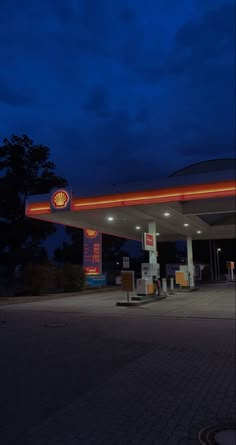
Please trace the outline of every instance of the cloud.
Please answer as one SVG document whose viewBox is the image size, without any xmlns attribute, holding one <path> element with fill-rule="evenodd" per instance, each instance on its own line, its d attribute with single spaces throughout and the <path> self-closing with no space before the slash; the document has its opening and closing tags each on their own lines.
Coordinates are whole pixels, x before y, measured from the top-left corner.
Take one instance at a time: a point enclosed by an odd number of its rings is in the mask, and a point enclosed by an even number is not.
<svg viewBox="0 0 236 445">
<path fill-rule="evenodd" d="M 195 76 L 204 71 L 207 75 L 209 65 L 217 62 L 222 63 L 222 59 L 228 59 L 233 64 L 234 59 L 235 41 L 235 9 L 233 4 L 229 3 L 218 6 L 218 8 L 209 10 L 206 15 L 195 21 L 193 19 L 184 24 L 176 33 L 176 43 L 174 48 L 169 55 L 168 67 L 170 74 L 179 75 L 190 74 Z"/>
<path fill-rule="evenodd" d="M 235 139 L 229 137 L 224 134 L 212 134 L 210 133 L 205 135 L 205 138 L 201 134 L 201 138 L 191 142 L 187 147 L 185 143 L 179 150 L 179 153 L 183 154 L 184 156 L 201 158 L 210 157 L 217 158 L 215 157 L 230 156 L 235 157 Z"/>
<path fill-rule="evenodd" d="M 137 123 L 141 123 L 148 122 L 150 116 L 150 112 L 152 112 L 147 108 L 144 107 L 142 108 L 141 109 L 137 111 L 135 118 L 135 120 Z"/>
<path fill-rule="evenodd" d="M 157 176 L 162 171 L 166 171 L 165 162 L 161 155 L 163 143 L 161 139 L 162 135 L 157 125 L 156 128 L 148 128 L 148 118 L 145 112 L 141 113 L 141 121 L 137 123 L 136 115 L 132 117 L 125 109 L 118 112 L 114 112 L 111 119 L 109 119 L 99 126 L 94 136 L 94 140 L 97 148 L 96 161 L 96 165 L 103 168 L 106 168 L 109 173 L 110 178 L 119 182 L 132 180 L 135 181 L 143 180 L 148 173 L 152 176 L 154 171 Z"/>
<path fill-rule="evenodd" d="M 139 81 L 142 81 L 154 83 L 158 83 L 163 75 L 163 65 L 165 58 L 165 50 L 163 46 L 160 32 L 154 25 L 148 29 L 146 29 L 139 24 L 135 24 L 130 30 L 125 42 L 122 44 L 120 52 L 120 60 L 126 67 L 134 73 Z"/>
<path fill-rule="evenodd" d="M 156 143 L 156 135 L 150 134 L 146 131 L 145 126 L 137 126 L 136 120 L 136 116 L 132 117 L 126 110 L 121 110 L 111 113 L 110 117 L 101 121 L 99 125 L 91 127 L 89 137 L 81 124 L 77 129 L 69 128 L 61 130 L 58 134 L 58 139 L 67 150 L 67 159 L 63 161 L 63 153 L 60 154 L 59 164 L 64 166 L 73 184 L 79 184 L 80 191 L 83 183 L 85 187 L 82 191 L 90 190 L 94 192 L 94 183 L 96 191 L 101 190 L 106 186 L 108 189 L 112 187 L 120 187 L 125 184 L 129 186 L 142 182 L 149 181 L 163 175 L 168 170 L 161 158 L 159 149 Z M 153 151 L 154 147 L 159 153 L 159 161 L 155 162 L 158 157 Z M 142 121 L 146 122 L 146 116 L 141 114 Z M 73 162 L 74 167 L 70 169 L 69 167 Z"/>
<path fill-rule="evenodd" d="M 109 99 L 107 89 L 103 86 L 96 86 L 90 94 L 87 102 L 84 107 L 86 111 L 90 111 L 95 113 L 99 117 L 106 117 L 110 116 L 109 108 L 108 105 Z"/>
<path fill-rule="evenodd" d="M 129 7 L 125 7 L 121 9 L 119 17 L 120 17 L 121 22 L 122 22 L 127 25 L 130 25 L 134 23 L 136 19 L 136 14 L 135 10 Z"/>
<path fill-rule="evenodd" d="M 174 170 L 188 159 L 200 160 L 220 154 L 223 147 L 230 153 L 234 141 L 233 132 L 235 127 L 234 78 L 234 12 L 230 3 L 223 0 L 171 0 L 167 2 L 150 0 L 148 5 L 134 0 L 114 2 L 107 0 L 42 0 L 38 2 L 12 0 L 12 2 L 0 0 L 2 21 L 0 32 L 1 76 L 9 82 L 0 84 L 0 98 L 1 102 L 0 119 L 2 130 L 11 129 L 32 134 L 33 138 L 51 146 L 53 157 L 67 177 L 72 177 L 74 181 L 107 182 L 137 180 L 145 175 L 160 175 L 168 169 Z"/>
<path fill-rule="evenodd" d="M 196 21 L 191 20 L 178 30 L 176 34 L 176 42 L 181 46 L 196 48 L 200 46 L 202 49 L 209 44 L 213 47 L 214 50 L 216 41 L 219 43 L 221 41 L 223 45 L 232 44 L 232 38 L 234 34 L 234 24 L 235 20 L 234 15 L 235 8 L 233 4 L 229 3 L 226 3 L 208 11 L 205 16 Z"/>
<path fill-rule="evenodd" d="M 2 80 L 0 80 L 0 102 L 7 105 L 17 106 L 21 107 L 23 106 L 27 106 L 31 105 L 35 103 L 35 98 L 32 92 L 33 91 L 28 91 L 25 89 L 20 90 L 22 91 L 17 91 L 15 88 L 10 86 L 6 81 Z"/>
<path fill-rule="evenodd" d="M 178 29 L 176 33 L 175 44 L 168 56 L 162 83 L 168 86 L 169 96 L 173 98 L 171 102 L 172 110 L 172 116 L 170 120 L 170 133 L 175 141 L 176 152 L 181 156 L 193 157 L 200 160 L 209 157 L 222 156 L 226 154 L 233 155 L 235 143 L 235 83 L 235 49 L 234 6 L 229 3 L 220 5 L 218 1 L 218 7 L 209 10 L 199 17 L 190 19 Z"/>
<path fill-rule="evenodd" d="M 137 157 L 139 153 L 145 142 L 147 143 L 148 138 L 148 134 L 144 130 L 136 131 L 132 128 L 134 122 L 128 111 L 124 110 L 113 112 L 112 118 L 106 121 L 102 124 L 97 129 L 95 137 L 96 144 L 98 148 L 102 148 L 106 159 L 109 159 L 108 154 L 115 153 L 117 158 L 122 157 L 122 154 L 124 154 L 128 157 L 133 156 L 133 153 L 135 153 Z"/>
</svg>

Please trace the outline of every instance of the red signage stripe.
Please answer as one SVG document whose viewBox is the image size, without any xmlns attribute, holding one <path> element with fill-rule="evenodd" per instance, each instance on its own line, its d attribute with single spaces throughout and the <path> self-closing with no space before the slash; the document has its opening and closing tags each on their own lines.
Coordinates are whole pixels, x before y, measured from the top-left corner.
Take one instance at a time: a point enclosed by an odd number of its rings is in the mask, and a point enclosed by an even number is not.
<svg viewBox="0 0 236 445">
<path fill-rule="evenodd" d="M 51 212 L 50 202 L 40 202 L 38 203 L 31 203 L 26 205 L 26 215 L 29 216 L 52 213 Z"/>
<path fill-rule="evenodd" d="M 99 209 L 100 208 L 111 208 L 136 205 L 140 205 L 156 203 L 171 202 L 214 198 L 235 196 L 236 186 L 235 181 L 224 181 L 224 182 L 186 186 L 181 186 L 157 190 L 121 194 L 87 198 L 77 198 L 73 199 L 71 209 L 74 211 Z M 50 202 L 43 202 L 39 203 L 35 203 L 27 204 L 26 211 L 26 215 L 30 216 L 51 213 Z"/>
<path fill-rule="evenodd" d="M 103 208 L 109 208 L 145 204 L 180 201 L 215 198 L 218 197 L 235 196 L 235 181 L 228 181 L 221 183 L 207 184 L 191 186 L 187 186 L 164 189 L 160 190 L 148 191 L 137 193 L 129 193 L 117 195 L 109 195 L 100 197 L 90 198 L 74 199 L 72 207 L 73 211 L 81 210 Z"/>
</svg>

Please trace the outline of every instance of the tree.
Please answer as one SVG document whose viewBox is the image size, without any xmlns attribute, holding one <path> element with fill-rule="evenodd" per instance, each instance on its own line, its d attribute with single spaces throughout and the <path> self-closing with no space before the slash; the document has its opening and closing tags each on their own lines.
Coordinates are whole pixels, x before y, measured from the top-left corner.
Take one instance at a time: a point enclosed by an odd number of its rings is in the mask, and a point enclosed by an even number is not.
<svg viewBox="0 0 236 445">
<path fill-rule="evenodd" d="M 127 240 L 125 238 L 121 238 L 116 236 L 114 236 L 107 234 L 103 234 L 102 239 L 102 247 L 103 261 L 104 265 L 107 265 L 107 267 L 112 267 L 113 264 L 114 266 L 118 260 L 120 262 L 122 257 L 128 255 L 126 251 L 122 249 L 124 245 Z"/>
<path fill-rule="evenodd" d="M 48 193 L 54 188 L 64 187 L 67 183 L 65 179 L 57 175 L 55 171 L 56 168 L 54 163 L 50 161 L 50 151 L 47 146 L 37 145 L 27 135 L 19 136 L 13 135 L 10 140 L 5 138 L 0 148 L 0 188 L 1 192 L 0 201 L 0 252 L 8 266 L 9 276 L 10 278 L 17 264 L 22 264 L 31 259 L 36 257 L 43 258 L 45 254 L 42 243 L 50 235 L 55 232 L 56 228 L 53 224 L 30 219 L 25 216 L 25 206 L 27 198 L 31 195 Z"/>
<path fill-rule="evenodd" d="M 82 266 L 83 260 L 83 229 L 75 228 L 67 226 L 65 229 L 66 233 L 69 237 L 69 241 L 65 241 L 61 247 L 55 249 L 54 254 L 54 260 L 59 263 L 65 264 L 68 263 L 76 265 L 81 264 Z"/>
<path fill-rule="evenodd" d="M 54 260 L 60 263 L 81 264 L 83 263 L 83 230 L 78 228 L 66 227 L 66 234 L 70 237 L 69 241 L 64 241 L 62 247 L 55 249 L 54 254 Z M 120 238 L 112 235 L 102 234 L 102 247 L 103 265 L 109 267 L 116 264 L 117 261 L 121 261 L 122 256 L 126 256 L 127 252 L 123 251 L 122 247 L 126 241 L 124 238 Z"/>
</svg>

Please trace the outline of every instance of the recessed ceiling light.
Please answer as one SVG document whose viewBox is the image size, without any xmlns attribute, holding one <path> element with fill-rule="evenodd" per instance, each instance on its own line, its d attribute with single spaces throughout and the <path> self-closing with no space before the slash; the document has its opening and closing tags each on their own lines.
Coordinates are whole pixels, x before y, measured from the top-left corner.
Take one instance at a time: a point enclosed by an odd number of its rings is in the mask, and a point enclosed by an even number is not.
<svg viewBox="0 0 236 445">
<path fill-rule="evenodd" d="M 203 231 L 199 230 L 198 229 L 197 234 L 201 234 L 202 232 Z"/>
<path fill-rule="evenodd" d="M 142 228 L 140 226 L 136 226 L 136 230 L 140 230 Z"/>
<path fill-rule="evenodd" d="M 164 215 L 165 216 L 167 217 L 171 215 L 170 214 L 169 212 L 165 212 Z"/>
<path fill-rule="evenodd" d="M 158 232 L 157 231 L 156 236 L 160 236 L 160 233 Z"/>
<path fill-rule="evenodd" d="M 115 219 L 111 216 L 107 218 L 109 222 L 110 221 L 113 221 Z"/>
<path fill-rule="evenodd" d="M 190 225 L 188 223 L 184 223 L 184 227 L 188 227 Z"/>
</svg>

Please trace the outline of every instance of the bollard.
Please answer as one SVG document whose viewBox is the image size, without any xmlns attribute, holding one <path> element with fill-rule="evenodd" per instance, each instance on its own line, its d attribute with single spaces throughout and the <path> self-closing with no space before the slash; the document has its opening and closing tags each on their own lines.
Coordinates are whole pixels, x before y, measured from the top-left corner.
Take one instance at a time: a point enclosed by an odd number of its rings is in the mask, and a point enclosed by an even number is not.
<svg viewBox="0 0 236 445">
<path fill-rule="evenodd" d="M 171 291 L 174 291 L 174 278 L 172 278 L 174 277 L 170 278 L 170 287 Z"/>
<path fill-rule="evenodd" d="M 163 278 L 162 281 L 162 285 L 163 293 L 166 294 L 167 292 L 167 282 L 166 278 Z"/>
</svg>

